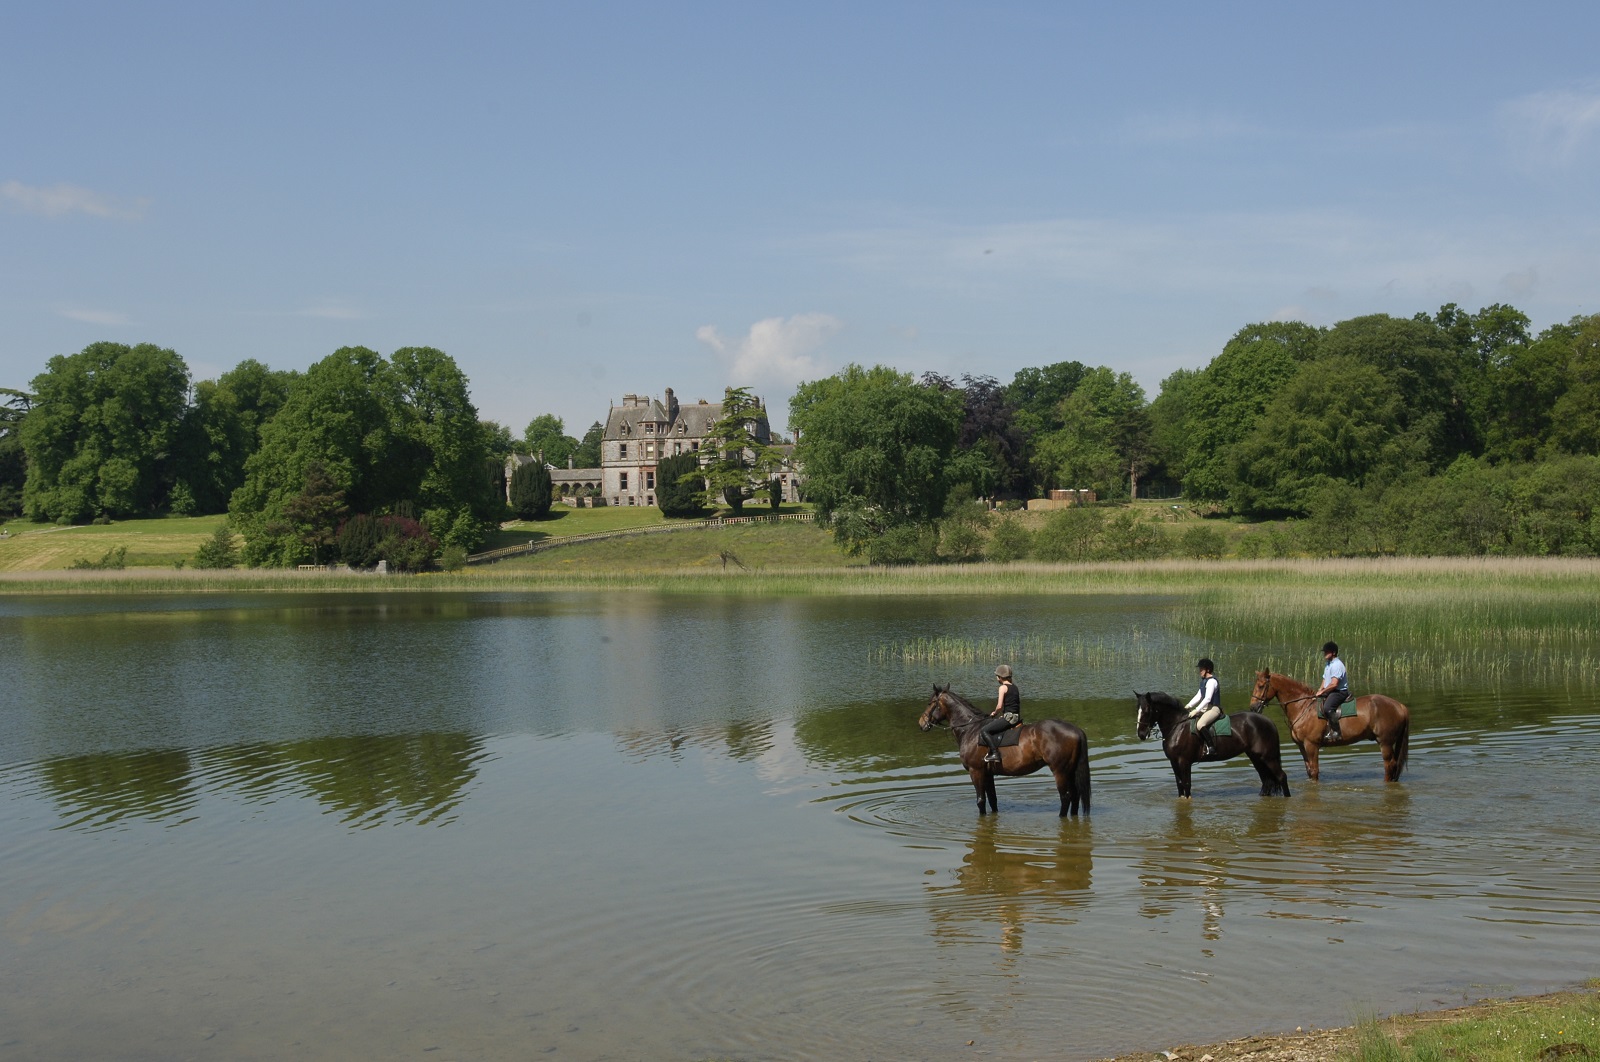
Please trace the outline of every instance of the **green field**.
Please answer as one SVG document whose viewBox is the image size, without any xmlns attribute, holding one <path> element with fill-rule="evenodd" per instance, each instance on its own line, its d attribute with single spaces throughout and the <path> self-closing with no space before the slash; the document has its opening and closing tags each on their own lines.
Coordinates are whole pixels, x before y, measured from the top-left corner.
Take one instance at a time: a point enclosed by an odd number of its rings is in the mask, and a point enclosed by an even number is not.
<svg viewBox="0 0 1600 1062">
<path fill-rule="evenodd" d="M 9 535 L 0 539 L 0 573 L 68 569 L 78 560 L 97 561 L 110 550 L 126 546 L 125 564 L 131 568 L 172 568 L 178 560 L 190 561 L 199 547 L 227 517 L 220 515 L 197 517 L 175 517 L 120 521 L 111 524 L 64 527 L 13 519 L 0 528 Z"/>
</svg>

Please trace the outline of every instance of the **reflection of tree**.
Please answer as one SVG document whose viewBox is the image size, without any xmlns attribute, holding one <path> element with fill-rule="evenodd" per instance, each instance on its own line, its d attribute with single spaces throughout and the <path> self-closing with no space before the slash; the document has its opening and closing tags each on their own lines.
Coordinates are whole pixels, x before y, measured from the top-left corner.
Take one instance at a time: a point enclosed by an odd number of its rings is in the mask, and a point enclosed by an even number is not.
<svg viewBox="0 0 1600 1062">
<path fill-rule="evenodd" d="M 296 742 L 233 746 L 193 753 L 183 750 L 104 753 L 46 761 L 40 768 L 41 783 L 57 800 L 70 827 L 103 828 L 131 816 L 163 822 L 190 810 L 199 801 L 202 780 L 255 801 L 268 802 L 283 795 L 308 794 L 348 822 L 369 825 L 392 819 L 424 823 L 437 822 L 460 803 L 465 789 L 476 775 L 475 763 L 483 755 L 481 740 L 461 733 L 324 737 Z"/>
<path fill-rule="evenodd" d="M 795 721 L 795 741 L 802 754 L 814 765 L 840 769 L 885 771 L 927 766 L 954 752 L 954 744 L 947 732 L 921 733 L 915 725 L 928 699 L 926 690 L 920 699 L 913 697 L 800 712 Z"/>
<path fill-rule="evenodd" d="M 183 750 L 151 750 L 132 752 L 108 752 L 48 760 L 39 765 L 40 784 L 55 797 L 70 827 L 90 829 L 104 828 L 130 817 L 158 821 L 168 820 L 192 807 L 198 796 L 192 776 L 190 754 Z"/>
<path fill-rule="evenodd" d="M 455 732 L 393 735 L 327 737 L 287 743 L 275 747 L 279 759 L 297 776 L 301 785 L 327 808 L 340 812 L 344 821 L 372 825 L 390 818 L 426 823 L 436 822 L 459 804 L 465 789 L 476 775 L 475 761 L 483 755 L 481 739 Z"/>
<path fill-rule="evenodd" d="M 977 821 L 966 853 L 952 883 L 932 887 L 928 894 L 936 941 L 965 944 L 978 935 L 991 935 L 1010 956 L 1020 955 L 1025 923 L 1070 924 L 1077 920 L 1069 911 L 1088 902 L 1092 872 L 1092 848 L 1088 822 L 1058 822 L 1053 838 L 1004 834 L 995 815 Z"/>
</svg>

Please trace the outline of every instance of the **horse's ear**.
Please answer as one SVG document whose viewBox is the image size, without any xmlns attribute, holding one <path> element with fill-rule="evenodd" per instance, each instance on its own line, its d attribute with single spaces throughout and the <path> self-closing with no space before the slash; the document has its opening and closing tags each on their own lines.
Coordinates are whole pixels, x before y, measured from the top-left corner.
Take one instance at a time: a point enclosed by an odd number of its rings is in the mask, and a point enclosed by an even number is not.
<svg viewBox="0 0 1600 1062">
<path fill-rule="evenodd" d="M 948 694 L 951 689 L 951 684 L 947 682 L 943 688 L 943 692 Z"/>
</svg>

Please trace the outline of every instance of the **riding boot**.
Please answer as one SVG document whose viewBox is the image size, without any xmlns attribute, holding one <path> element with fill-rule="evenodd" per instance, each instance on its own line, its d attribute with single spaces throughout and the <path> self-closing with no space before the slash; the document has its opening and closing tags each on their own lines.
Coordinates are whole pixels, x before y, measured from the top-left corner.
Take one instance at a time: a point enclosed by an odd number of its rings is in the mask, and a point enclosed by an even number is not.
<svg viewBox="0 0 1600 1062">
<path fill-rule="evenodd" d="M 1323 740 L 1323 744 L 1336 743 L 1342 739 L 1339 715 L 1337 709 L 1334 714 L 1326 718 L 1326 730 Z"/>
<path fill-rule="evenodd" d="M 989 749 L 984 761 L 991 766 L 999 765 L 1001 761 L 999 747 L 990 744 Z"/>
</svg>

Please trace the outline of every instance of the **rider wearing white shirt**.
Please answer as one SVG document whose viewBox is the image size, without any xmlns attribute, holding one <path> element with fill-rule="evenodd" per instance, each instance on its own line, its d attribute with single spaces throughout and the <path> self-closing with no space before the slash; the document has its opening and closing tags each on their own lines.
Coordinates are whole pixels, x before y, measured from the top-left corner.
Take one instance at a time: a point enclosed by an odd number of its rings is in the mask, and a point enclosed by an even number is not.
<svg viewBox="0 0 1600 1062">
<path fill-rule="evenodd" d="M 1214 675 L 1214 662 L 1208 658 L 1202 658 L 1197 663 L 1201 679 L 1199 689 L 1184 708 L 1188 711 L 1188 717 L 1195 720 L 1196 732 L 1202 737 L 1208 752 L 1214 751 L 1212 733 L 1207 729 L 1224 714 L 1220 704 L 1220 686 Z"/>
<path fill-rule="evenodd" d="M 1321 648 L 1326 663 L 1321 685 L 1313 696 L 1325 698 L 1320 713 L 1328 724 L 1324 742 L 1335 742 L 1341 739 L 1340 722 L 1340 705 L 1349 698 L 1349 691 L 1346 668 L 1338 656 L 1339 649 L 1336 643 L 1329 641 Z"/>
</svg>

